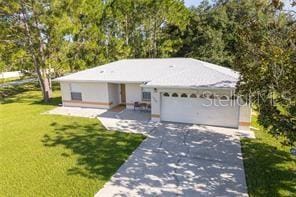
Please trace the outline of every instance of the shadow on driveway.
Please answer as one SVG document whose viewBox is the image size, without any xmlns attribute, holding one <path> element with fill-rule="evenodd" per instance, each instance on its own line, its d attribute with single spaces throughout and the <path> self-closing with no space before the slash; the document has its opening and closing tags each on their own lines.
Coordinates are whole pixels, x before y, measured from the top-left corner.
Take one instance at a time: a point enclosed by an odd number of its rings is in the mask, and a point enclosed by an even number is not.
<svg viewBox="0 0 296 197">
<path fill-rule="evenodd" d="M 146 135 L 158 125 L 159 124 L 151 121 L 150 120 L 150 112 L 144 112 L 125 109 L 126 110 L 124 110 L 120 112 L 107 111 L 99 115 L 98 114 L 98 119 L 101 121 L 104 126 L 110 130 L 118 130 L 123 132 L 132 133 L 140 133 Z"/>
<path fill-rule="evenodd" d="M 151 132 L 149 136 L 132 155 L 129 160 L 125 163 L 105 186 L 105 187 L 96 194 L 96 196 L 114 196 L 118 195 L 123 196 L 173 196 L 177 195 L 186 196 L 247 196 L 247 192 L 239 139 L 237 136 L 217 133 L 207 127 L 200 127 L 200 129 L 192 129 L 190 125 L 172 124 L 163 124 Z"/>
</svg>

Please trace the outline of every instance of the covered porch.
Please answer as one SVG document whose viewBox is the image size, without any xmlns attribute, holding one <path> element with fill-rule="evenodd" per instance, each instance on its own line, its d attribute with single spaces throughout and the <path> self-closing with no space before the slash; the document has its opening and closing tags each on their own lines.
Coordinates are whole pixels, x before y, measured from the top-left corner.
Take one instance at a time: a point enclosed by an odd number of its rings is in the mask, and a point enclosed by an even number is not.
<svg viewBox="0 0 296 197">
<path fill-rule="evenodd" d="M 139 109 L 129 109 L 124 105 L 119 105 L 105 112 L 98 115 L 97 117 L 105 127 L 109 130 L 118 130 L 124 132 L 129 132 L 136 133 L 147 134 L 154 128 L 156 123 L 152 122 L 151 119 L 151 112 L 143 109 L 137 110 Z"/>
<path fill-rule="evenodd" d="M 146 90 L 141 87 L 141 83 L 117 83 L 119 84 L 112 83 L 108 83 L 108 93 L 110 102 L 114 104 L 112 108 L 114 109 L 111 109 L 117 111 L 115 110 L 122 109 L 124 105 L 126 109 L 135 110 L 135 111 L 150 112 L 151 110 L 151 92 L 150 92 Z"/>
</svg>

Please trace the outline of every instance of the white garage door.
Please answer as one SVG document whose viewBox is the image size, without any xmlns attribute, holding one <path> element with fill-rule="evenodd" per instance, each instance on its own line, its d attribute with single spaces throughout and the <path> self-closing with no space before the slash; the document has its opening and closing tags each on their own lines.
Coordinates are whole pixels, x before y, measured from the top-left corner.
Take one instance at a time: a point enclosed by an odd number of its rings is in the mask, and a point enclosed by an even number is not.
<svg viewBox="0 0 296 197">
<path fill-rule="evenodd" d="M 215 101 L 216 105 L 210 103 L 209 99 L 199 98 L 193 98 L 171 97 L 161 96 L 161 121 L 168 121 L 184 123 L 189 123 L 211 125 L 215 126 L 234 127 L 238 127 L 238 120 L 239 106 L 234 106 L 233 103 L 235 102 L 227 101 L 225 100 L 221 101 L 222 105 L 218 103 L 218 100 Z M 214 103 L 214 99 L 210 102 Z"/>
</svg>

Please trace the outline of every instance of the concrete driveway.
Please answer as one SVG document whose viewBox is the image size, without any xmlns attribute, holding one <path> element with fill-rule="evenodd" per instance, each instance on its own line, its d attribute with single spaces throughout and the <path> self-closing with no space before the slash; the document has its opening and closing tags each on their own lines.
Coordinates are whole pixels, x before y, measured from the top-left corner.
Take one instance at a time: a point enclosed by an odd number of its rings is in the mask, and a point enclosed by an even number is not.
<svg viewBox="0 0 296 197">
<path fill-rule="evenodd" d="M 102 122 L 107 129 L 128 132 L 140 133 L 147 136 L 146 140 L 138 147 L 124 164 L 119 169 L 105 186 L 96 195 L 96 197 L 115 196 L 247 196 L 247 192 L 239 138 L 239 136 L 254 137 L 252 132 L 243 132 L 236 129 L 230 129 L 226 128 L 183 124 L 155 123 L 150 121 L 149 113 L 126 110 L 119 112 L 108 110 L 101 110 L 82 108 L 59 107 L 46 113 L 49 114 L 55 114 L 86 117 L 97 118 Z"/>
<path fill-rule="evenodd" d="M 231 129 L 200 126 L 196 126 L 181 124 L 161 124 L 153 129 L 148 135 L 147 139 L 140 145 L 105 186 L 96 195 L 96 197 L 107 196 L 247 196 L 247 192 L 239 138 L 235 130 Z"/>
</svg>

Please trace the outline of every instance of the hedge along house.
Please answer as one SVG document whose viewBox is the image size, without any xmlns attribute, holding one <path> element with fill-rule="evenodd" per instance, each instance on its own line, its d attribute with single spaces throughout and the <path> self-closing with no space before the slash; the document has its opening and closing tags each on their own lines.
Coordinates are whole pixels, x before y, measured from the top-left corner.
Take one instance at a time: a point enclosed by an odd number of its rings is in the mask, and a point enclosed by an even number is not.
<svg viewBox="0 0 296 197">
<path fill-rule="evenodd" d="M 236 128 L 248 130 L 250 126 L 251 108 L 247 105 L 241 105 L 236 97 L 233 96 L 239 77 L 239 73 L 227 68 L 201 61 L 190 58 L 166 58 L 162 59 L 127 59 L 114 62 L 58 78 L 54 81 L 59 81 L 61 85 L 61 89 L 63 106 L 85 107 L 109 109 L 121 104 L 126 105 L 126 109 L 134 109 L 135 102 L 151 104 L 151 119 L 154 121 L 165 121 L 209 125 Z"/>
</svg>

